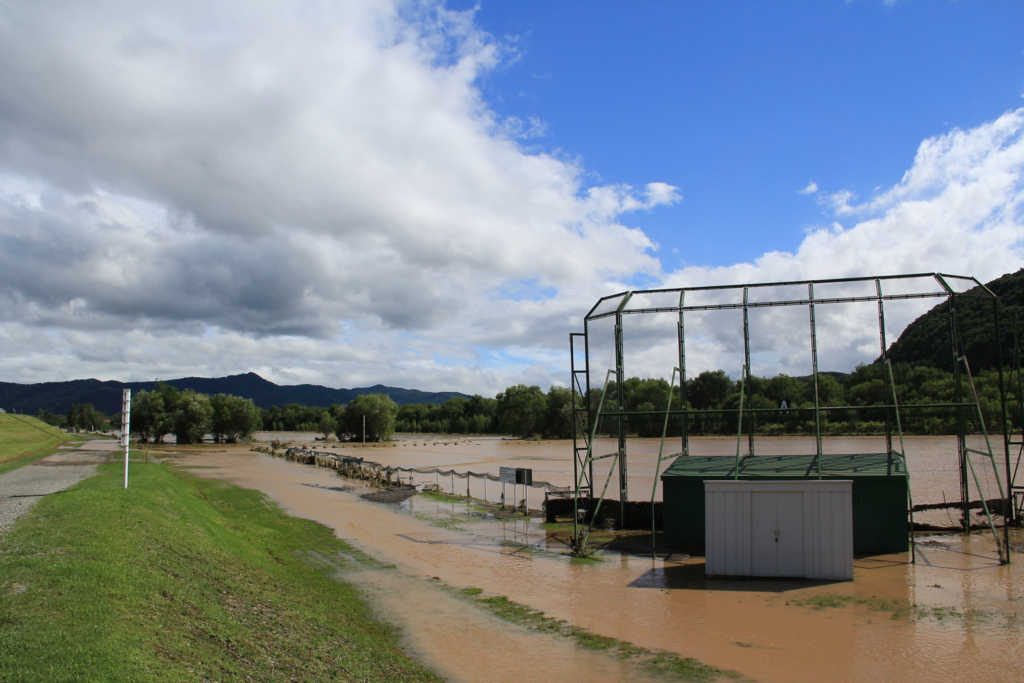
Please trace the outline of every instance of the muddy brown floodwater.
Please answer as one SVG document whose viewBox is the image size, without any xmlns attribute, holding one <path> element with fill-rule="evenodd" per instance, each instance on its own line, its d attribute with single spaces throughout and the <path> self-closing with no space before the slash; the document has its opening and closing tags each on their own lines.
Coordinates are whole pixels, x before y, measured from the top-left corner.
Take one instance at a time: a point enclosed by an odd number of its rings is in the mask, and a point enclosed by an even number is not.
<svg viewBox="0 0 1024 683">
<path fill-rule="evenodd" d="M 487 594 L 500 595 L 597 633 L 651 649 L 670 651 L 762 682 L 881 681 L 1024 681 L 1024 554 L 1013 553 L 1014 564 L 1000 567 L 991 535 L 919 537 L 916 566 L 906 554 L 863 557 L 855 560 L 855 581 L 838 583 L 785 580 L 711 580 L 704 577 L 703 559 L 675 555 L 664 560 L 603 551 L 596 562 L 571 562 L 564 544 L 554 541 L 536 520 L 491 520 L 468 516 L 469 506 L 417 496 L 398 504 L 375 503 L 358 498 L 367 491 L 358 482 L 344 481 L 352 490 L 338 491 L 339 477 L 332 471 L 294 463 L 237 448 L 179 451 L 171 460 L 182 466 L 201 466 L 193 472 L 262 491 L 292 514 L 326 524 L 341 538 L 393 569 L 367 567 L 343 577 L 365 587 L 384 618 L 402 628 L 406 650 L 450 681 L 531 681 L 572 680 L 617 681 L 644 680 L 643 675 L 626 662 L 575 646 L 571 640 L 530 631 L 496 619 L 443 587 L 477 587 Z M 498 442 L 453 444 L 424 446 L 406 442 L 391 448 L 366 449 L 366 458 L 394 465 L 497 472 L 497 464 L 532 463 L 536 478 L 571 479 L 571 455 L 545 453 L 543 446 L 510 446 Z M 1016 532 L 1013 541 L 1019 548 L 1024 536 Z"/>
</svg>

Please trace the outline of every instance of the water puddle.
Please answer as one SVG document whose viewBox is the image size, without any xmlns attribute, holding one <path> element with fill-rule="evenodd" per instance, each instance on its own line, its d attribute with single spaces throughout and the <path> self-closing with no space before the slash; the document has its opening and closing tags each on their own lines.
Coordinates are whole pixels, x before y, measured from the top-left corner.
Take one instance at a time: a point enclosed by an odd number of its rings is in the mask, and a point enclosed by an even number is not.
<svg viewBox="0 0 1024 683">
<path fill-rule="evenodd" d="M 532 520 L 491 520 L 471 506 L 419 496 L 392 505 L 359 499 L 368 490 L 329 471 L 248 452 L 240 446 L 235 452 L 167 456 L 180 465 L 212 467 L 193 473 L 263 491 L 292 514 L 324 523 L 352 545 L 395 570 L 362 570 L 350 579 L 368 588 L 385 618 L 401 627 L 410 652 L 450 680 L 545 681 L 560 677 L 575 680 L 643 680 L 630 664 L 578 647 L 571 639 L 545 635 L 503 622 L 440 586 L 481 588 L 488 595 L 500 595 L 597 634 L 688 657 L 765 682 L 896 680 L 909 682 L 976 678 L 988 681 L 1024 680 L 1024 555 L 1014 554 L 1015 565 L 999 567 L 990 536 L 935 536 L 922 540 L 914 566 L 906 553 L 857 559 L 854 582 L 836 583 L 783 580 L 729 581 L 705 579 L 702 558 L 679 556 L 662 559 L 604 552 L 597 561 L 570 561 L 565 546 Z M 410 446 L 378 449 L 421 466 L 464 465 L 476 472 L 497 454 L 469 453 L 470 446 L 458 443 L 436 461 L 425 453 L 412 458 Z M 571 461 L 542 463 L 549 477 L 571 478 Z M 489 449 L 524 448 L 497 443 Z"/>
</svg>

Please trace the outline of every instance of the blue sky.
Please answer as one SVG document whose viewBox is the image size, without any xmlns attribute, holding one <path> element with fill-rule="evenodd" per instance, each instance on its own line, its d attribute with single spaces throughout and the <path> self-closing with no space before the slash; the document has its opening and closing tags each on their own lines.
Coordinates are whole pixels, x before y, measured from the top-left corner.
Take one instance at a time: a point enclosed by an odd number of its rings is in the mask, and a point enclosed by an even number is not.
<svg viewBox="0 0 1024 683">
<path fill-rule="evenodd" d="M 1024 3 L 971 1 L 655 2 L 352 0 L 309 3 L 183 0 L 41 0 L 0 6 L 0 367 L 0 381 L 33 382 L 89 377 L 128 380 L 257 372 L 277 383 L 349 387 L 385 385 L 492 395 L 510 385 L 567 382 L 567 336 L 599 297 L 629 289 L 938 271 L 973 275 L 987 281 L 1024 264 Z M 873 346 L 837 358 L 834 369 L 851 369 Z M 724 362 L 713 342 L 706 348 L 707 367 Z"/>
<path fill-rule="evenodd" d="M 825 193 L 848 189 L 865 198 L 900 181 L 921 141 L 956 128 L 971 128 L 1024 104 L 1024 3 L 1014 2 L 759 2 L 525 2 L 454 2 L 453 7 L 480 7 L 475 16 L 480 27 L 509 43 L 518 58 L 482 79 L 481 88 L 491 106 L 502 115 L 542 119 L 548 133 L 529 142 L 577 158 L 597 182 L 639 185 L 656 180 L 678 187 L 685 200 L 647 215 L 627 215 L 625 223 L 640 225 L 664 250 L 679 249 L 678 259 L 687 264 L 726 265 L 754 258 L 767 251 L 796 249 L 805 228 L 828 222 L 829 218 L 811 196 L 798 194 L 812 180 Z"/>
</svg>

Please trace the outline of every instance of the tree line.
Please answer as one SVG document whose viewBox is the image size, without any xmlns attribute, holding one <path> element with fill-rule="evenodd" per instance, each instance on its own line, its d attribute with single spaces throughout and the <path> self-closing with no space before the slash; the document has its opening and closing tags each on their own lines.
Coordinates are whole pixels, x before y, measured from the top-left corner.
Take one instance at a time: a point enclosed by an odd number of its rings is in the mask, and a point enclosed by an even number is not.
<svg viewBox="0 0 1024 683">
<path fill-rule="evenodd" d="M 891 384 L 881 363 L 858 366 L 852 373 L 818 373 L 817 386 L 820 425 L 824 434 L 871 434 L 883 432 L 893 413 L 884 407 L 898 402 L 903 432 L 915 434 L 943 434 L 956 433 L 957 410 L 935 406 L 956 401 L 956 380 L 953 373 L 921 365 L 893 364 Z M 750 376 L 746 383 L 730 378 L 723 370 L 705 371 L 684 383 L 688 434 L 736 434 L 741 397 L 745 415 L 744 431 L 754 428 L 757 434 L 809 434 L 815 432 L 815 386 L 812 378 L 779 374 L 773 377 Z M 669 388 L 667 380 L 631 378 L 623 382 L 623 406 L 628 415 L 623 420 L 626 432 L 645 437 L 660 437 L 664 426 L 663 414 L 670 400 L 669 411 L 680 411 L 680 386 Z M 990 432 L 998 432 L 1001 411 L 998 370 L 985 370 L 973 378 L 978 400 Z M 597 427 L 600 434 L 616 435 L 619 427 L 616 417 L 607 417 Z M 615 411 L 618 387 L 610 382 L 604 410 Z M 682 418 L 670 418 L 666 435 L 680 436 L 683 426 Z M 961 401 L 972 401 L 970 386 L 965 376 L 961 385 Z M 977 429 L 976 419 L 972 411 L 964 411 L 968 429 Z M 600 401 L 600 388 L 588 396 L 593 410 Z"/>
<path fill-rule="evenodd" d="M 207 395 L 188 389 L 181 390 L 168 384 L 159 383 L 154 391 L 142 391 L 132 397 L 130 423 L 130 431 L 143 442 L 161 443 L 167 434 L 174 434 L 178 444 L 200 443 L 207 434 L 211 434 L 216 442 L 235 442 L 249 439 L 254 433 L 262 428 L 262 414 L 252 400 L 225 394 Z"/>
<path fill-rule="evenodd" d="M 133 399 L 131 429 L 144 441 L 160 442 L 166 434 L 175 434 L 179 443 L 193 443 L 212 433 L 215 442 L 247 440 L 256 430 L 316 432 L 344 440 L 362 440 L 373 441 L 388 441 L 394 433 L 507 434 L 519 437 L 569 438 L 573 436 L 572 391 L 555 385 L 545 392 L 538 386 L 514 385 L 491 397 L 452 398 L 441 404 L 409 404 L 400 407 L 385 394 L 362 395 L 345 405 L 320 407 L 289 404 L 260 410 L 251 400 L 223 394 L 210 396 L 160 383 L 156 390 L 139 392 Z M 738 429 L 736 413 L 742 394 L 747 424 L 762 434 L 812 433 L 815 429 L 814 384 L 810 378 L 779 374 L 773 377 L 750 376 L 746 384 L 730 377 L 723 370 L 705 371 L 684 382 L 689 434 L 732 434 Z M 893 404 L 892 388 L 881 364 L 859 365 L 852 373 L 819 373 L 817 385 L 820 424 L 825 434 L 881 433 L 892 413 L 881 407 Z M 896 363 L 891 366 L 904 432 L 919 434 L 948 434 L 956 431 L 956 411 L 926 407 L 955 401 L 956 385 L 954 374 L 934 367 Z M 661 437 L 667 403 L 671 411 L 680 411 L 682 391 L 664 379 L 632 377 L 622 383 L 622 401 L 627 416 L 621 421 L 625 432 L 643 437 Z M 998 370 L 985 370 L 973 379 L 990 432 L 997 433 L 1000 404 Z M 64 417 L 42 412 L 36 416 L 51 424 L 82 429 L 102 428 L 106 417 L 89 404 L 74 405 Z M 585 398 L 577 396 L 578 408 L 587 404 L 596 413 L 602 389 L 595 386 Z M 617 417 L 605 417 L 598 426 L 598 434 L 617 435 L 620 423 Z M 618 386 L 611 381 L 605 401 L 605 412 L 616 410 Z M 667 436 L 680 436 L 684 424 L 678 415 L 669 420 Z M 110 428 L 119 429 L 120 415 L 111 417 Z M 961 392 L 969 398 L 970 386 L 964 380 Z M 1007 387 L 1015 384 L 1015 377 L 1006 376 Z M 974 415 L 967 415 L 968 427 L 973 428 Z"/>
<path fill-rule="evenodd" d="M 289 404 L 263 410 L 264 428 L 273 431 L 315 431 L 327 436 L 333 433 L 340 439 L 361 440 L 363 415 L 367 418 L 367 441 L 388 440 L 394 432 L 413 433 L 474 434 L 511 434 L 522 437 L 571 438 L 571 392 L 565 387 L 553 387 L 546 393 L 537 386 L 514 385 L 490 399 L 477 394 L 470 398 L 456 397 L 439 404 L 410 404 L 398 406 L 384 394 L 360 396 L 346 405 L 315 407 Z"/>
<path fill-rule="evenodd" d="M 293 403 L 262 410 L 263 428 L 268 431 L 285 431 L 318 432 L 326 438 L 333 434 L 343 441 L 365 439 L 373 442 L 390 440 L 395 430 L 395 418 L 400 407 L 386 394 L 367 394 L 358 396 L 347 404 L 334 404 L 325 407 L 307 406 Z"/>
<path fill-rule="evenodd" d="M 553 386 L 545 393 L 540 387 L 520 384 L 509 387 L 492 399 L 476 395 L 469 399 L 453 398 L 440 405 L 412 404 L 399 407 L 396 425 L 397 431 L 415 433 L 479 434 L 509 434 L 520 437 L 572 438 L 572 393 L 568 388 Z"/>
<path fill-rule="evenodd" d="M 120 429 L 120 416 L 110 417 L 98 410 L 90 402 L 82 404 L 73 404 L 65 415 L 57 415 L 47 410 L 39 409 L 34 416 L 36 419 L 56 427 L 81 431 L 106 431 Z"/>
</svg>

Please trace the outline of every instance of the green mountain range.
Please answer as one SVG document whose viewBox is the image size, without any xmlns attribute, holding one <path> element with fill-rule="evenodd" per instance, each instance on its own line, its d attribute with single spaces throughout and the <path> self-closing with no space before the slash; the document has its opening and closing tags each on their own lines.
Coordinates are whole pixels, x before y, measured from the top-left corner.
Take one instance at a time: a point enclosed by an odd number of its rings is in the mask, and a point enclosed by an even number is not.
<svg viewBox="0 0 1024 683">
<path fill-rule="evenodd" d="M 429 392 L 378 385 L 364 388 L 336 389 L 311 384 L 293 385 L 277 385 L 252 372 L 220 378 L 205 378 L 191 377 L 165 381 L 166 384 L 207 394 L 229 394 L 251 399 L 262 409 L 293 403 L 309 406 L 328 406 L 334 404 L 346 404 L 358 395 L 385 393 L 400 406 L 413 403 L 440 404 L 454 397 L 471 398 L 467 395 L 456 392 Z M 110 415 L 121 411 L 122 389 L 129 388 L 134 394 L 144 390 L 154 390 L 156 382 L 135 382 L 101 381 L 94 378 L 70 381 L 27 384 L 0 382 L 0 409 L 31 414 L 43 409 L 59 415 L 67 412 L 72 404 L 91 403 L 96 409 Z"/>
</svg>

